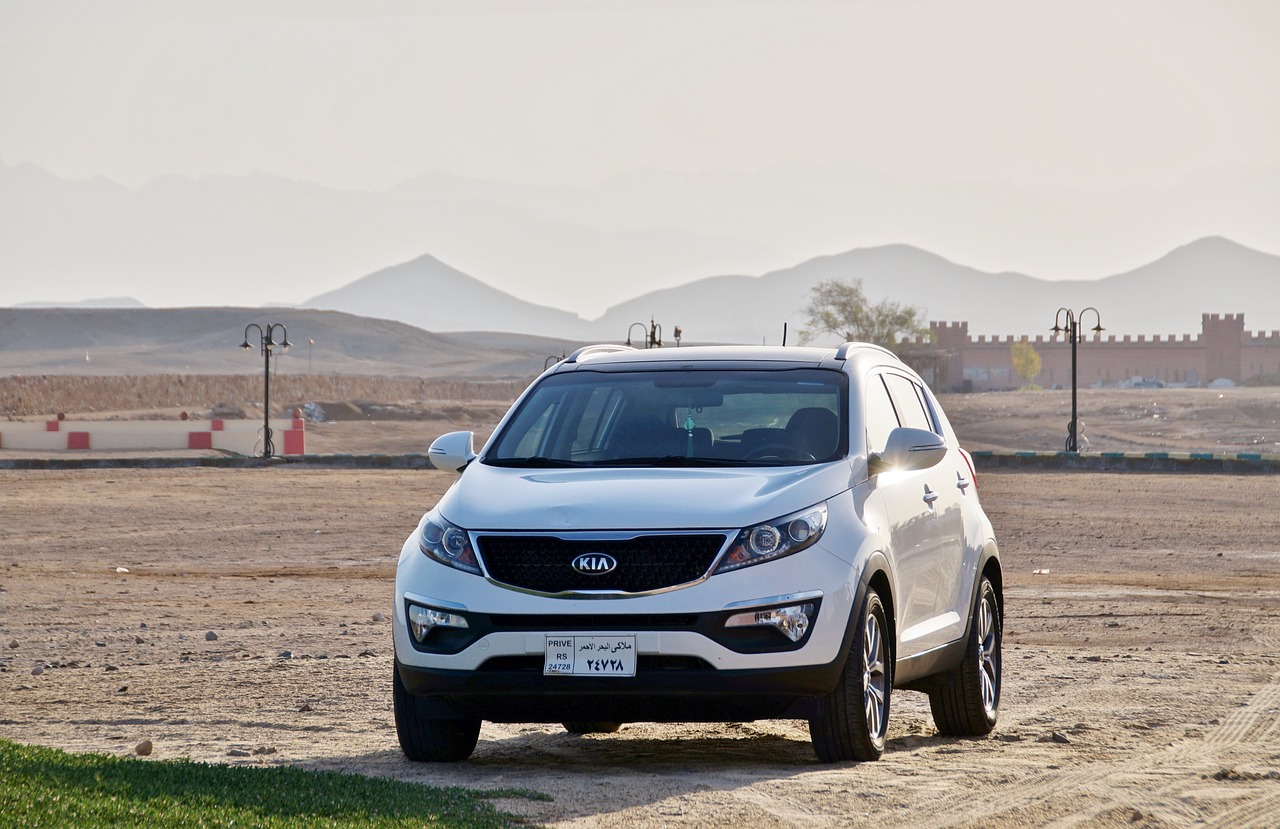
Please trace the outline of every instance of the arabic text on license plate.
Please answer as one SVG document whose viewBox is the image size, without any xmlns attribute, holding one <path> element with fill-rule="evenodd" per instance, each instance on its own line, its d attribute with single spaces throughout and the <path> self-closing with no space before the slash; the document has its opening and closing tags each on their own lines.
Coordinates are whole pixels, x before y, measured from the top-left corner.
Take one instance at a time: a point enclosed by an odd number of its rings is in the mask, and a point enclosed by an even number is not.
<svg viewBox="0 0 1280 829">
<path fill-rule="evenodd" d="M 621 635 L 546 635 L 544 675 L 603 676 L 629 677 L 635 675 L 636 667 L 635 634 Z"/>
</svg>

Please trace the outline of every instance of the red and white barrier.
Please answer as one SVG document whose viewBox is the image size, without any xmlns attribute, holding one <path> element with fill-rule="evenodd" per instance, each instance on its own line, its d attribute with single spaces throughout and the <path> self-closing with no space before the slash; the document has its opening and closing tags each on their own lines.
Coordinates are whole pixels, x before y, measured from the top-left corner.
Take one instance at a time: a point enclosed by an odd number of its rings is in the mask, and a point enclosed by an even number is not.
<svg viewBox="0 0 1280 829">
<path fill-rule="evenodd" d="M 262 421 L 212 419 L 208 421 L 74 421 L 53 419 L 45 422 L 0 422 L 0 449 L 47 451 L 80 450 L 172 450 L 203 449 L 227 451 L 245 455 L 260 455 L 262 450 Z M 305 455 L 304 420 L 300 418 L 279 418 L 270 420 L 275 454 Z"/>
</svg>

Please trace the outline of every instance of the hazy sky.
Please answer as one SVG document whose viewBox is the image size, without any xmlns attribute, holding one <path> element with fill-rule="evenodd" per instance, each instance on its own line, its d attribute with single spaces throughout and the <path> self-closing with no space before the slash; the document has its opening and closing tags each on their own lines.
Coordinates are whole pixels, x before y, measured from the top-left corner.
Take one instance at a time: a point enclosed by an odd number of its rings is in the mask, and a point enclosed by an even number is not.
<svg viewBox="0 0 1280 829">
<path fill-rule="evenodd" d="M 853 163 L 926 189 L 982 180 L 1021 189 L 1095 194 L 1102 211 L 1112 194 L 1247 180 L 1280 166 L 1280 2 L 1074 0 L 994 2 L 708 2 L 696 0 L 419 0 L 191 2 L 0 0 L 0 160 L 33 163 L 68 179 L 100 175 L 132 187 L 163 174 L 269 173 L 349 189 L 385 189 L 429 169 L 495 181 L 580 186 L 646 167 L 680 172 L 753 171 L 794 162 Z M 1042 276 L 1067 276 L 1049 253 L 1043 262 L 1009 261 L 985 241 L 977 266 L 1022 268 Z M 1205 228 L 1280 253 L 1256 227 Z M 1140 249 L 1106 251 L 1115 272 L 1147 261 L 1150 244 Z M 927 229 L 904 241 L 928 246 Z"/>
</svg>

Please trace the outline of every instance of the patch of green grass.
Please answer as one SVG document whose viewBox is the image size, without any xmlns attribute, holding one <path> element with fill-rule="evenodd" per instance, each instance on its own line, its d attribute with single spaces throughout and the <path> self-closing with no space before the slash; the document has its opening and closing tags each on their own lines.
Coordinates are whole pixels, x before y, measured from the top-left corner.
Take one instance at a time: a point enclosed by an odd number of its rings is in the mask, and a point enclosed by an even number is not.
<svg viewBox="0 0 1280 829">
<path fill-rule="evenodd" d="M 522 818 L 496 810 L 488 798 L 550 799 L 540 793 L 518 790 L 476 791 L 453 787 L 445 789 L 398 781 L 329 772 L 313 772 L 287 767 L 220 766 L 189 761 L 146 761 L 95 754 L 79 755 L 0 739 L 0 827 L 280 827 L 462 827 L 466 829 L 492 829 L 529 826 Z"/>
</svg>

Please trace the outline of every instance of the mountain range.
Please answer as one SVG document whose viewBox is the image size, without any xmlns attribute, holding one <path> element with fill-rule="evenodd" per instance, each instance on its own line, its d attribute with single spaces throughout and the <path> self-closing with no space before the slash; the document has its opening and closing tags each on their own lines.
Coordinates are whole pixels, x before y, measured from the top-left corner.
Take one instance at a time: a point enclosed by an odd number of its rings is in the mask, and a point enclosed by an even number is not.
<svg viewBox="0 0 1280 829">
<path fill-rule="evenodd" d="M 133 190 L 104 179 L 68 180 L 30 164 L 0 165 L 0 297 L 22 297 L 21 305 L 137 306 L 129 292 L 145 287 L 148 304 L 312 307 L 404 322 L 433 332 L 508 331 L 579 341 L 617 341 L 654 319 L 669 342 L 679 325 L 687 342 L 778 342 L 784 329 L 803 328 L 807 292 L 822 278 L 860 279 L 871 301 L 888 299 L 920 306 L 928 320 L 968 321 L 971 334 L 1035 334 L 1050 328 L 1056 308 L 1096 306 L 1108 331 L 1120 334 L 1195 334 L 1203 312 L 1246 312 L 1250 330 L 1280 329 L 1280 258 L 1222 237 L 1205 235 L 1132 270 L 1101 279 L 1045 280 L 1025 273 L 984 271 L 908 244 L 882 244 L 806 259 L 792 250 L 840 249 L 822 239 L 885 237 L 914 220 L 935 230 L 1000 232 L 1010 251 L 1032 239 L 1011 205 L 1028 204 L 1015 193 L 959 185 L 938 200 L 862 168 L 772 168 L 749 175 L 732 173 L 685 175 L 646 170 L 579 189 L 478 181 L 439 173 L 425 174 L 384 192 L 342 191 L 258 173 L 193 179 L 167 175 Z M 1246 227 L 1280 221 L 1280 166 L 1239 179 L 1232 193 L 1204 193 L 1206 205 L 1232 205 L 1231 223 Z M 1201 219 L 1173 223 L 1172 230 L 1211 227 L 1213 217 L 1199 215 L 1193 186 L 1167 198 Z M 1049 214 L 1077 221 L 1092 202 L 1079 193 L 1055 200 Z M 1158 216 L 1134 207 L 1131 224 L 1097 233 L 1127 232 L 1144 239 Z M 795 212 L 802 221 L 781 222 L 779 209 Z M 991 204 L 1010 207 L 997 216 Z"/>
<path fill-rule="evenodd" d="M 1015 273 L 985 273 L 904 244 L 862 249 L 812 260 L 760 276 L 715 276 L 644 294 L 609 308 L 601 317 L 589 321 L 557 309 L 517 300 L 427 255 L 369 275 L 343 288 L 308 299 L 304 305 L 397 320 L 432 331 L 505 330 L 582 340 L 622 341 L 636 323 L 658 322 L 668 342 L 678 324 L 689 342 L 779 343 L 785 323 L 794 338 L 805 323 L 804 309 L 810 289 L 823 279 L 860 279 L 870 301 L 894 300 L 919 306 L 930 321 L 968 321 L 971 333 L 1028 334 L 1048 332 L 1058 308 L 1096 307 L 1106 330 L 1121 334 L 1197 334 L 1202 313 L 1246 313 L 1246 326 L 1253 330 L 1280 329 L 1280 256 L 1259 252 L 1220 237 L 1208 237 L 1180 247 L 1158 260 L 1130 272 L 1094 281 L 1046 281 Z"/>
<path fill-rule="evenodd" d="M 133 297 L 155 307 L 295 305 L 426 254 L 520 301 L 597 321 L 613 308 L 622 315 L 599 327 L 608 334 L 653 312 L 667 328 L 681 323 L 692 336 L 710 336 L 724 327 L 692 321 L 684 307 L 650 308 L 650 294 L 723 274 L 772 281 L 777 274 L 841 268 L 852 262 L 894 268 L 899 257 L 864 252 L 913 246 L 941 255 L 943 262 L 913 262 L 944 276 L 953 262 L 985 274 L 1078 279 L 1079 286 L 1058 289 L 1070 302 L 1088 303 L 1093 295 L 1084 282 L 1157 259 L 1190 241 L 1221 234 L 1254 249 L 1280 253 L 1280 164 L 1115 191 L 1082 182 L 1074 188 L 958 178 L 950 183 L 928 185 L 883 174 L 868 163 L 785 163 L 757 169 L 691 172 L 639 169 L 583 185 L 533 185 L 427 172 L 385 190 L 346 190 L 259 173 L 198 177 L 164 176 L 131 188 L 103 178 L 70 179 L 29 163 L 0 164 L 0 306 L 39 301 L 64 304 L 92 297 Z M 922 305 L 932 319 L 968 317 L 978 333 L 998 334 L 1040 330 L 1041 325 L 996 313 L 989 324 L 944 292 L 921 293 L 893 297 Z M 1198 311 L 1173 318 L 1143 316 L 1130 325 L 1122 308 L 1111 307 L 1117 332 L 1195 331 Z M 792 301 L 748 310 L 743 338 L 773 337 L 784 317 L 797 326 Z M 864 268 L 862 274 L 874 299 L 878 276 Z M 1213 303 L 1197 294 L 1191 297 L 1198 308 Z M 644 300 L 623 310 L 617 306 L 638 297 Z"/>
<path fill-rule="evenodd" d="M 666 345 L 672 345 L 677 324 L 683 329 L 683 343 L 781 341 L 782 323 L 790 323 L 794 345 L 808 289 L 821 278 L 862 278 L 869 298 L 928 299 L 927 319 L 970 322 L 970 329 L 1045 334 L 1060 306 L 1098 308 L 1103 326 L 1113 333 L 1197 334 L 1202 312 L 1245 313 L 1247 330 L 1280 329 L 1280 257 L 1255 251 L 1225 239 L 1206 238 L 1181 247 L 1147 266 L 1096 282 L 1048 282 L 1017 274 L 987 274 L 906 245 L 855 250 L 756 277 L 721 275 L 646 294 L 613 307 L 596 321 L 517 299 L 426 255 L 376 272 L 297 307 L 146 308 L 142 307 L 0 307 L 0 373 L 41 374 L 237 373 L 256 370 L 257 348 L 247 357 L 236 346 L 249 323 L 284 323 L 296 347 L 276 359 L 282 371 L 423 376 L 442 375 L 529 377 L 554 358 L 587 341 L 621 342 L 631 334 L 640 342 L 651 318 L 659 322 Z M 107 305 L 117 300 L 93 300 L 85 306 Z"/>
<path fill-rule="evenodd" d="M 580 207 L 534 212 L 527 208 L 528 188 L 514 188 L 504 198 L 493 185 L 441 175 L 411 181 L 387 192 L 336 190 L 261 173 L 193 179 L 168 175 L 131 189 L 102 178 L 70 181 L 32 164 L 0 165 L 0 304 L 138 294 L 146 286 L 145 303 L 158 306 L 296 304 L 305 296 L 336 289 L 359 276 L 429 252 L 506 292 L 535 301 L 573 296 L 576 308 L 605 308 L 619 285 L 672 285 L 727 268 L 732 270 L 783 267 L 799 257 L 761 242 L 715 236 L 661 224 L 589 223 L 579 218 Z"/>
</svg>

